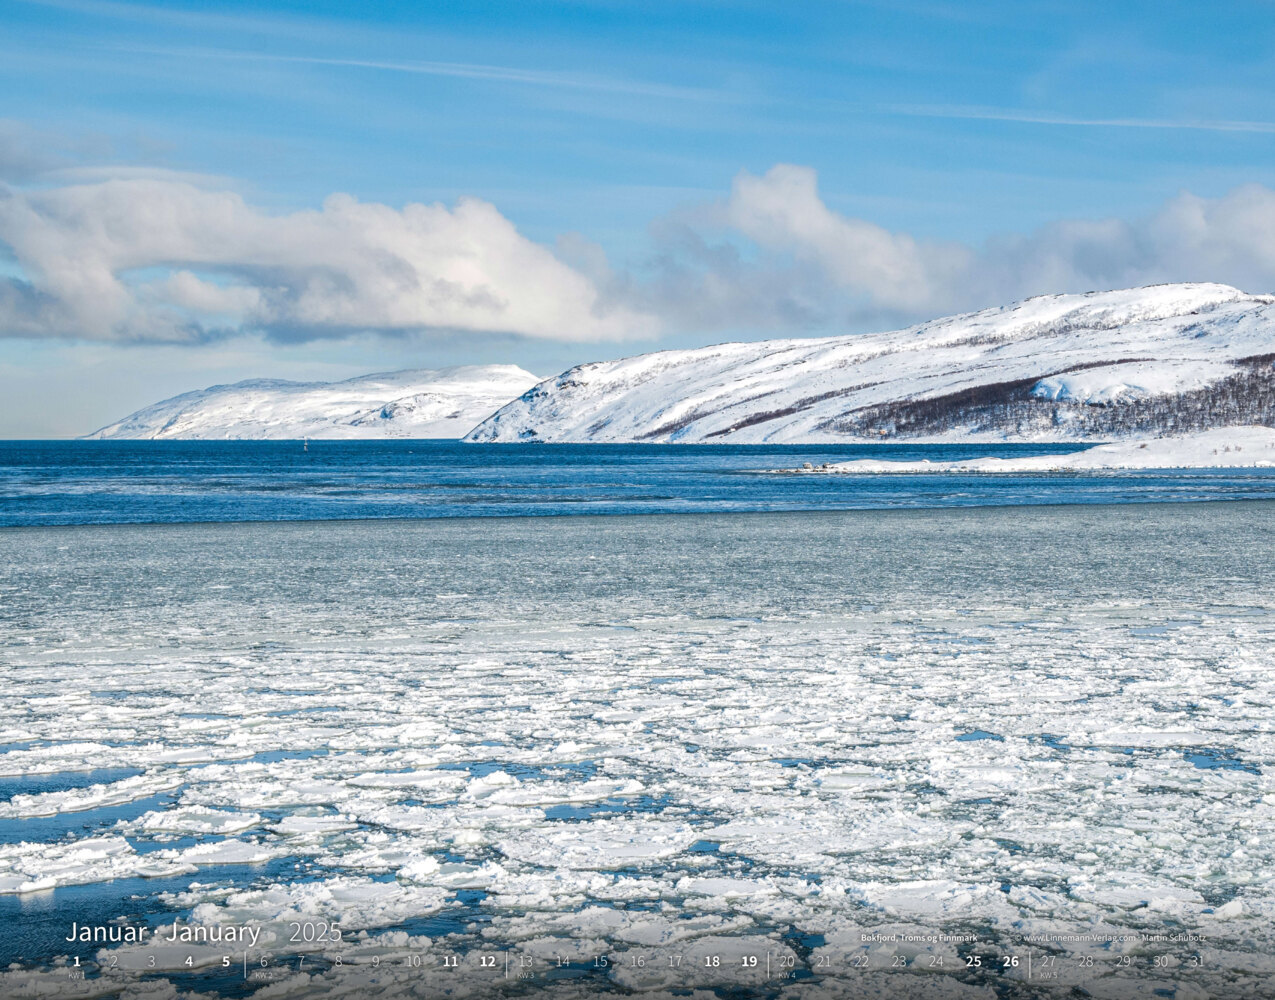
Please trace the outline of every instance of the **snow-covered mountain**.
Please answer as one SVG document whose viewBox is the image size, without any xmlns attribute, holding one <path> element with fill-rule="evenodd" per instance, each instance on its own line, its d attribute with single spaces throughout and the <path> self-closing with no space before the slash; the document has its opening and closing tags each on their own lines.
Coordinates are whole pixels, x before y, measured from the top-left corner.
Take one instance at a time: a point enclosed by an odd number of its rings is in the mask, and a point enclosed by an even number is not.
<svg viewBox="0 0 1275 1000">
<path fill-rule="evenodd" d="M 473 441 L 795 442 L 878 439 L 1082 440 L 1191 431 L 1238 424 L 1275 424 L 1275 296 L 1252 295 L 1218 284 L 1173 284 L 1110 292 L 1036 297 L 1017 304 L 933 321 L 906 330 L 869 335 L 724 344 L 695 350 L 666 351 L 577 367 L 538 385 L 492 415 L 467 436 Z"/>
<path fill-rule="evenodd" d="M 91 438 L 132 439 L 257 439 L 338 438 L 459 438 L 494 411 L 535 384 L 539 378 L 513 365 L 451 367 L 438 370 L 411 370 L 364 376 L 334 383 L 251 380 L 186 393 L 152 405 L 87 436 Z"/>
</svg>

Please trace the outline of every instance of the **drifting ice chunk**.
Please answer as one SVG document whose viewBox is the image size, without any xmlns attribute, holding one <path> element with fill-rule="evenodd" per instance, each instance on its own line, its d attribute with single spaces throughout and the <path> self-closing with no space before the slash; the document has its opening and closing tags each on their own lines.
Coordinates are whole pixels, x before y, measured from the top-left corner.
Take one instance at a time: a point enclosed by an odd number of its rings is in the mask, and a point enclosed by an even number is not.
<svg viewBox="0 0 1275 1000">
<path fill-rule="evenodd" d="M 100 882 L 123 877 L 160 877 L 195 872 L 195 865 L 178 858 L 166 858 L 155 854 L 138 855 L 123 837 L 100 837 L 88 839 L 50 844 L 21 843 L 0 845 L 0 894 L 26 893 L 62 886 Z"/>
<path fill-rule="evenodd" d="M 579 869 L 609 870 L 641 864 L 681 853 L 699 839 L 699 833 L 687 824 L 646 820 L 596 820 L 588 823 L 572 824 L 563 828 L 537 831 L 497 844 L 498 849 L 509 858 L 531 864 Z"/>
<path fill-rule="evenodd" d="M 8 802 L 0 802 L 0 819 L 45 817 L 120 805 L 179 787 L 186 779 L 181 772 L 155 771 L 141 775 L 137 775 L 115 782 L 62 791 L 14 795 Z"/>
</svg>

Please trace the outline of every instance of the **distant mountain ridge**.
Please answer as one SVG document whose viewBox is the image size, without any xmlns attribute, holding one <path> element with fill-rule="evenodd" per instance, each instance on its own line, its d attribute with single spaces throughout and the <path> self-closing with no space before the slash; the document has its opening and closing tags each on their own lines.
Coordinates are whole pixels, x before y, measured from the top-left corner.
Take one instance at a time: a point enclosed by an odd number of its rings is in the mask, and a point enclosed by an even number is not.
<svg viewBox="0 0 1275 1000">
<path fill-rule="evenodd" d="M 1109 292 L 1042 296 L 1008 306 L 928 322 L 905 330 L 876 334 L 724 344 L 699 349 L 667 351 L 578 366 L 529 390 L 488 417 L 465 438 L 471 441 L 754 443 L 880 440 L 1092 440 L 1189 432 L 1243 424 L 1275 425 L 1275 296 L 1250 295 L 1223 284 L 1167 284 Z"/>
<path fill-rule="evenodd" d="M 149 406 L 88 436 L 94 438 L 249 439 L 439 437 L 473 441 L 759 443 L 895 440 L 1079 441 L 1189 433 L 1237 425 L 1275 426 L 1275 295 L 1250 295 L 1222 284 L 1172 284 L 1080 295 L 1053 295 L 877 334 L 722 344 L 693 350 L 664 351 L 578 366 L 545 381 L 511 364 L 380 373 L 333 383 L 256 379 L 187 393 Z"/>
<path fill-rule="evenodd" d="M 336 382 L 295 382 L 283 380 L 253 379 L 186 393 L 149 406 L 86 437 L 106 439 L 225 439 L 372 438 L 458 438 L 510 400 L 537 384 L 538 377 L 514 365 L 487 365 L 373 374 Z"/>
</svg>

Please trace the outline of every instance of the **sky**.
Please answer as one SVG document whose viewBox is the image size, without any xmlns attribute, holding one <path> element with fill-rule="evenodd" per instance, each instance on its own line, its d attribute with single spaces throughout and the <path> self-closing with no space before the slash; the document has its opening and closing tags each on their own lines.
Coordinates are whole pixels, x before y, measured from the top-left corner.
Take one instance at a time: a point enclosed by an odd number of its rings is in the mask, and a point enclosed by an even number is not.
<svg viewBox="0 0 1275 1000">
<path fill-rule="evenodd" d="M 584 361 L 733 340 L 863 333 L 1044 294 L 1189 280 L 1229 282 L 1252 292 L 1275 291 L 1275 10 L 1271 0 L 1233 3 L 931 0 L 464 2 L 7 0 L 0 5 L 0 438 L 80 436 L 168 395 L 243 378 L 337 379 L 381 370 L 511 362 L 546 377 Z"/>
</svg>

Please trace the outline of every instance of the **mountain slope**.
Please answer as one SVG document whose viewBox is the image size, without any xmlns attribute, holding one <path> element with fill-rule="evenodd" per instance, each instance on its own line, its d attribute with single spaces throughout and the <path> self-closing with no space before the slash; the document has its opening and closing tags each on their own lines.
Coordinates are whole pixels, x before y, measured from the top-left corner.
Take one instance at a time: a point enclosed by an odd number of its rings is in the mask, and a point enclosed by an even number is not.
<svg viewBox="0 0 1275 1000">
<path fill-rule="evenodd" d="M 1251 295 L 1217 284 L 1178 284 L 1081 295 L 1052 295 L 882 334 L 726 344 L 695 350 L 666 351 L 574 368 L 535 387 L 484 421 L 466 439 L 476 441 L 792 442 L 892 438 L 901 439 L 1078 440 L 1203 429 L 1218 425 L 1275 423 L 1275 297 Z"/>
<path fill-rule="evenodd" d="M 437 370 L 412 370 L 370 375 L 333 383 L 250 380 L 186 393 L 145 408 L 88 436 L 109 439 L 255 439 L 338 438 L 458 438 L 504 404 L 537 383 L 537 377 L 513 365 L 455 367 Z"/>
</svg>

